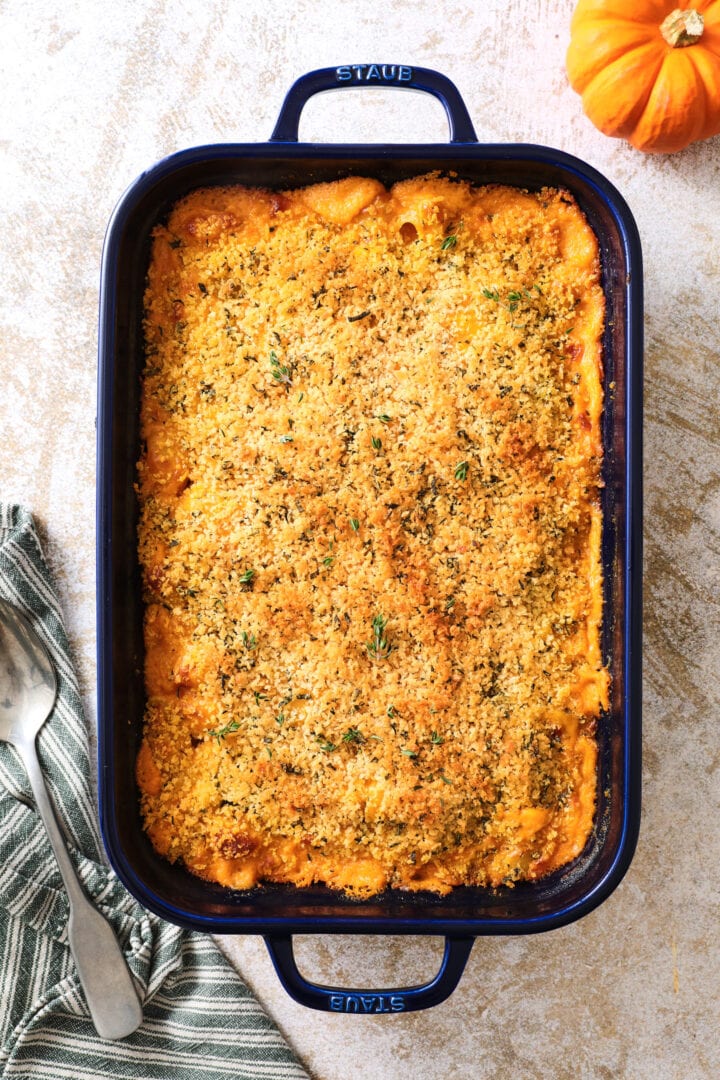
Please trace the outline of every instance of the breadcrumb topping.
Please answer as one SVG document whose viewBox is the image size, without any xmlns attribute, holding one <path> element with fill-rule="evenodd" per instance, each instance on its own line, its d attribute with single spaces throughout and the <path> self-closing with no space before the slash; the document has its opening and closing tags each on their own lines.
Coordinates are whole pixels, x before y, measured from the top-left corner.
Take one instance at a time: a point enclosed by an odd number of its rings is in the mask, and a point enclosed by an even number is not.
<svg viewBox="0 0 720 1080">
<path fill-rule="evenodd" d="M 194 191 L 155 229 L 145 302 L 146 366 L 143 379 L 139 551 L 144 574 L 147 711 L 137 770 L 146 830 L 158 851 L 202 876 L 241 889 L 263 881 L 322 882 L 364 896 L 389 886 L 445 892 L 458 884 L 498 885 L 540 877 L 579 854 L 592 828 L 596 780 L 595 721 L 607 701 L 608 675 L 601 662 L 600 474 L 601 340 L 604 312 L 596 238 L 566 191 L 481 187 L 431 174 L 386 188 L 360 177 L 283 193 L 232 187 Z"/>
</svg>

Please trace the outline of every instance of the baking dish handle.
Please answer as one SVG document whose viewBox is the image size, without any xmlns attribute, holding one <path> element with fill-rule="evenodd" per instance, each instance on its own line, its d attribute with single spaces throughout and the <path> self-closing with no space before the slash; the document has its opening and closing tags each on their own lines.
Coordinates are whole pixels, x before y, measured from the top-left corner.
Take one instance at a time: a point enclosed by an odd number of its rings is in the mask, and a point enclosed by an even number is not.
<svg viewBox="0 0 720 1080">
<path fill-rule="evenodd" d="M 477 137 L 467 109 L 459 92 L 452 81 L 440 73 L 431 69 L 392 64 L 358 64 L 320 69 L 307 73 L 296 80 L 286 95 L 270 142 L 297 142 L 299 123 L 302 110 L 309 98 L 318 93 L 335 89 L 365 87 L 393 87 L 430 93 L 442 103 L 449 121 L 451 143 L 477 143 Z"/>
<path fill-rule="evenodd" d="M 295 960 L 291 934 L 274 934 L 265 936 L 265 941 L 277 974 L 286 992 L 297 1002 L 314 1010 L 364 1014 L 396 1013 L 422 1010 L 441 1003 L 454 991 L 461 977 L 475 939 L 469 936 L 446 937 L 444 954 L 439 972 L 433 979 L 424 984 L 405 988 L 376 990 L 343 989 L 315 984 L 308 981 L 300 974 Z"/>
</svg>

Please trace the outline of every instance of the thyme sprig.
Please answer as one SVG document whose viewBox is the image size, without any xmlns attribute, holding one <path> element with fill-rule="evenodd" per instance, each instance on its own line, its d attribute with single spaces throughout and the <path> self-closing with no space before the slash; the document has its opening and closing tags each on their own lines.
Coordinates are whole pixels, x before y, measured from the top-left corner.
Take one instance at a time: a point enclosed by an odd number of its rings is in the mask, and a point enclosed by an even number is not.
<svg viewBox="0 0 720 1080">
<path fill-rule="evenodd" d="M 292 380 L 292 370 L 290 366 L 281 362 L 276 352 L 272 349 L 269 354 L 270 360 L 270 372 L 272 377 L 277 383 L 290 384 Z"/>
<path fill-rule="evenodd" d="M 542 290 L 538 285 L 534 284 L 529 288 L 515 289 L 508 290 L 506 294 L 506 299 L 507 303 L 505 305 L 510 313 L 514 313 L 517 309 L 519 304 L 525 296 L 528 300 L 534 300 L 531 289 L 536 292 L 538 296 L 542 296 Z M 499 289 L 495 287 L 482 287 L 481 292 L 485 298 L 499 303 L 501 298 Z"/>
<path fill-rule="evenodd" d="M 236 732 L 240 727 L 239 721 L 235 720 L 231 720 L 221 728 L 217 729 L 212 729 L 208 731 L 208 735 L 217 739 L 219 746 L 221 739 L 224 739 L 229 734 Z"/>
<path fill-rule="evenodd" d="M 457 464 L 455 469 L 454 474 L 456 480 L 463 481 L 466 479 L 468 471 L 468 461 L 463 461 Z"/>
<path fill-rule="evenodd" d="M 373 617 L 372 624 L 373 636 L 372 640 L 366 643 L 366 650 L 373 660 L 380 660 L 385 659 L 389 656 L 393 649 L 393 645 L 389 643 L 385 635 L 385 630 L 389 619 L 381 614 L 378 614 Z"/>
</svg>

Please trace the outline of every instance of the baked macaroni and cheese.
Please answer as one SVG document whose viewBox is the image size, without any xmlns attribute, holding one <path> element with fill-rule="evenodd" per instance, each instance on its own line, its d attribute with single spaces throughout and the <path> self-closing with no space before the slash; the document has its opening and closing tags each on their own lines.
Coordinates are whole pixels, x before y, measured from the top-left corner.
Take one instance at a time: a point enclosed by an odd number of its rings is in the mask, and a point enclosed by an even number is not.
<svg viewBox="0 0 720 1080">
<path fill-rule="evenodd" d="M 264 882 L 322 883 L 364 896 L 391 887 L 447 892 L 455 885 L 499 886 L 542 876 L 578 856 L 592 828 L 596 796 L 596 720 L 607 703 L 608 675 L 601 658 L 601 339 L 604 317 L 597 240 L 573 198 L 565 191 L 482 187 L 432 174 L 386 187 L 371 178 L 351 178 L 282 193 L 231 186 L 193 191 L 154 232 L 145 303 L 146 366 L 143 378 L 139 548 L 144 577 L 147 709 L 137 771 L 146 831 L 158 852 L 204 878 L 240 889 Z"/>
</svg>

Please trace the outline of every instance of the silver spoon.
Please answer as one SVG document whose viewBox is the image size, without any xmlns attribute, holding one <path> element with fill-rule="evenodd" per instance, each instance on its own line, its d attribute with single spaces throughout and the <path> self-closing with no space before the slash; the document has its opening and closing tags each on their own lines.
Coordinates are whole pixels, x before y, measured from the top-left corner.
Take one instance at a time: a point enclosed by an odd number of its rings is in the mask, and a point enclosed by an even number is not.
<svg viewBox="0 0 720 1080">
<path fill-rule="evenodd" d="M 111 926 L 89 901 L 82 889 L 71 861 L 45 784 L 36 749 L 36 738 L 55 703 L 57 684 L 54 668 L 45 647 L 28 621 L 13 605 L 0 598 L 0 739 L 13 745 L 21 757 L 29 778 L 36 806 L 47 831 L 69 899 L 68 939 L 93 1022 L 99 1035 L 107 1039 L 119 1039 L 131 1034 L 141 1023 L 142 1011 L 129 970 Z"/>
</svg>

